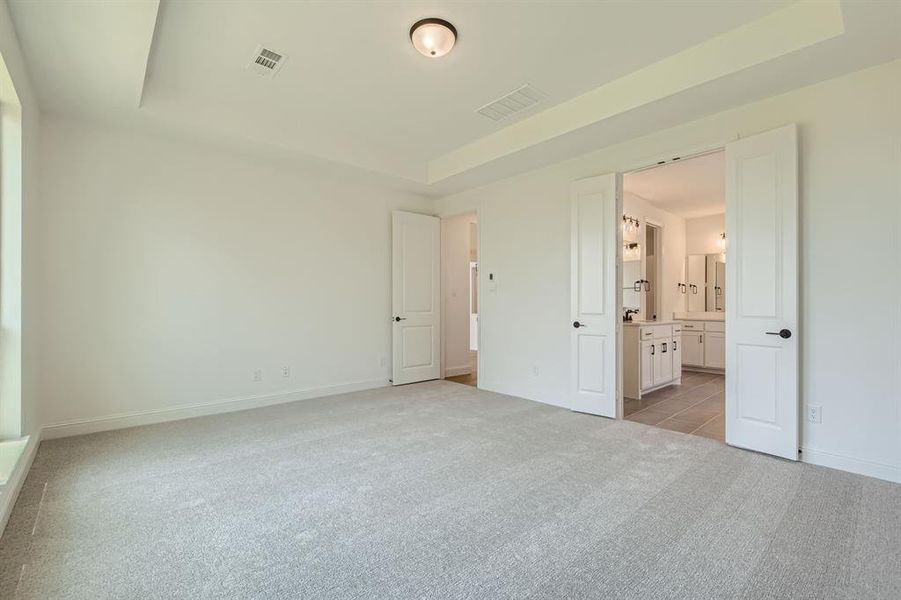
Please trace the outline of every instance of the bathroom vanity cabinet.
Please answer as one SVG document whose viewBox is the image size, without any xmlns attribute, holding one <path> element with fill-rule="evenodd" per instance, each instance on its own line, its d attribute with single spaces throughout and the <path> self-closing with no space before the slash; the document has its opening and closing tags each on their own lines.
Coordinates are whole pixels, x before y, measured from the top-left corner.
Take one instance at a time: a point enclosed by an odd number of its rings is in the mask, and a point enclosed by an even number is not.
<svg viewBox="0 0 901 600">
<path fill-rule="evenodd" d="M 683 359 L 682 348 L 682 323 L 677 321 L 663 321 L 659 322 L 645 322 L 623 323 L 623 349 L 624 367 L 623 371 L 624 397 L 640 399 L 643 394 L 673 384 L 680 383 Z"/>
<path fill-rule="evenodd" d="M 716 371 L 725 369 L 725 323 L 721 320 L 687 320 L 682 323 L 681 339 L 682 343 L 682 364 L 688 369 L 696 369 Z"/>
</svg>

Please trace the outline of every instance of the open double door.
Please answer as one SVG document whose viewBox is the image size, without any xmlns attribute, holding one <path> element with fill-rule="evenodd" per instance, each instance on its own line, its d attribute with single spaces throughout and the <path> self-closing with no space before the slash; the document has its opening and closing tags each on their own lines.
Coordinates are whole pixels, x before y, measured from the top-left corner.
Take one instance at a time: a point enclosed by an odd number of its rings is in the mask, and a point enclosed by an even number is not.
<svg viewBox="0 0 901 600">
<path fill-rule="evenodd" d="M 727 270 L 726 337 L 726 443 L 795 460 L 798 455 L 798 202 L 796 126 L 792 125 L 726 144 L 726 232 L 729 243 L 729 266 Z M 570 406 L 573 410 L 616 418 L 621 397 L 622 231 L 622 176 L 616 173 L 580 180 L 572 184 L 571 361 Z"/>
<path fill-rule="evenodd" d="M 729 444 L 797 460 L 798 442 L 798 216 L 796 129 L 793 125 L 726 144 L 726 230 L 729 247 L 726 316 L 726 440 Z M 572 410 L 616 418 L 621 400 L 621 353 L 622 176 L 616 173 L 580 180 L 572 185 L 571 282 L 571 381 L 569 399 Z M 440 221 L 435 217 L 395 211 L 392 226 L 393 381 L 395 385 L 440 378 Z"/>
</svg>

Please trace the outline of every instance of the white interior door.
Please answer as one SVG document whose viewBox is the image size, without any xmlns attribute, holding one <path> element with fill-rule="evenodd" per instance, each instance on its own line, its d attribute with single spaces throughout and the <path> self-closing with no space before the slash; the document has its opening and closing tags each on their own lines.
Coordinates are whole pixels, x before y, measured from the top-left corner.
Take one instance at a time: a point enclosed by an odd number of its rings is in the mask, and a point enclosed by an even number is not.
<svg viewBox="0 0 901 600">
<path fill-rule="evenodd" d="M 731 143 L 726 146 L 726 229 L 728 244 L 726 315 L 726 440 L 729 444 L 796 460 L 798 456 L 798 422 L 799 406 L 798 373 L 798 233 L 797 132 L 792 125 Z"/>
<path fill-rule="evenodd" d="M 440 220 L 435 217 L 395 210 L 392 214 L 392 321 L 393 325 L 392 344 L 392 383 L 397 385 L 440 378 Z"/>
<path fill-rule="evenodd" d="M 622 179 L 620 174 L 609 174 L 573 182 L 571 193 L 572 217 L 571 250 L 571 321 L 568 325 L 571 329 L 571 382 L 570 405 L 572 410 L 616 418 L 617 401 L 620 377 L 618 329 L 621 321 L 621 281 L 622 230 L 620 226 L 622 209 Z"/>
</svg>

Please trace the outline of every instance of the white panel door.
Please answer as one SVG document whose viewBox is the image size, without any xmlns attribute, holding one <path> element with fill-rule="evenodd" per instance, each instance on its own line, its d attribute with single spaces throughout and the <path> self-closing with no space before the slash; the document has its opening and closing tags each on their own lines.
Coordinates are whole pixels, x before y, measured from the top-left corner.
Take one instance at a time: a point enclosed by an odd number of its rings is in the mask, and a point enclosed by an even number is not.
<svg viewBox="0 0 901 600">
<path fill-rule="evenodd" d="M 392 347 L 392 384 L 398 385 L 439 378 L 440 373 L 440 220 L 434 217 L 395 210 L 392 214 Z"/>
<path fill-rule="evenodd" d="M 572 410 L 615 418 L 620 380 L 618 329 L 621 321 L 621 280 L 622 232 L 621 223 L 622 201 L 622 176 L 617 173 L 580 180 L 573 183 L 571 191 L 572 224 L 571 241 L 571 379 L 570 406 Z"/>
<path fill-rule="evenodd" d="M 785 127 L 731 143 L 726 146 L 726 231 L 729 242 L 729 267 L 726 272 L 728 294 L 726 300 L 726 437 L 729 444 L 796 460 L 798 456 L 798 416 L 799 412 L 798 369 L 798 217 L 797 134 L 795 125 Z"/>
</svg>

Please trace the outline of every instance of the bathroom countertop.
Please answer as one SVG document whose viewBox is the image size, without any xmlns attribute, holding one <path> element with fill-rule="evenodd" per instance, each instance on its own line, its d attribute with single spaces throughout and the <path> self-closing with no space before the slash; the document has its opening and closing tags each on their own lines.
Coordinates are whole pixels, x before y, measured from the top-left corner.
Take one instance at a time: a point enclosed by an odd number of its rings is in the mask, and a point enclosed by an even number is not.
<svg viewBox="0 0 901 600">
<path fill-rule="evenodd" d="M 672 325 L 681 323 L 681 320 L 661 320 L 659 321 L 639 321 L 623 322 L 623 326 L 643 326 L 668 325 Z"/>
<path fill-rule="evenodd" d="M 682 321 L 725 321 L 725 312 L 719 311 L 721 312 L 699 313 L 684 313 L 681 315 L 676 317 L 677 320 Z"/>
</svg>

